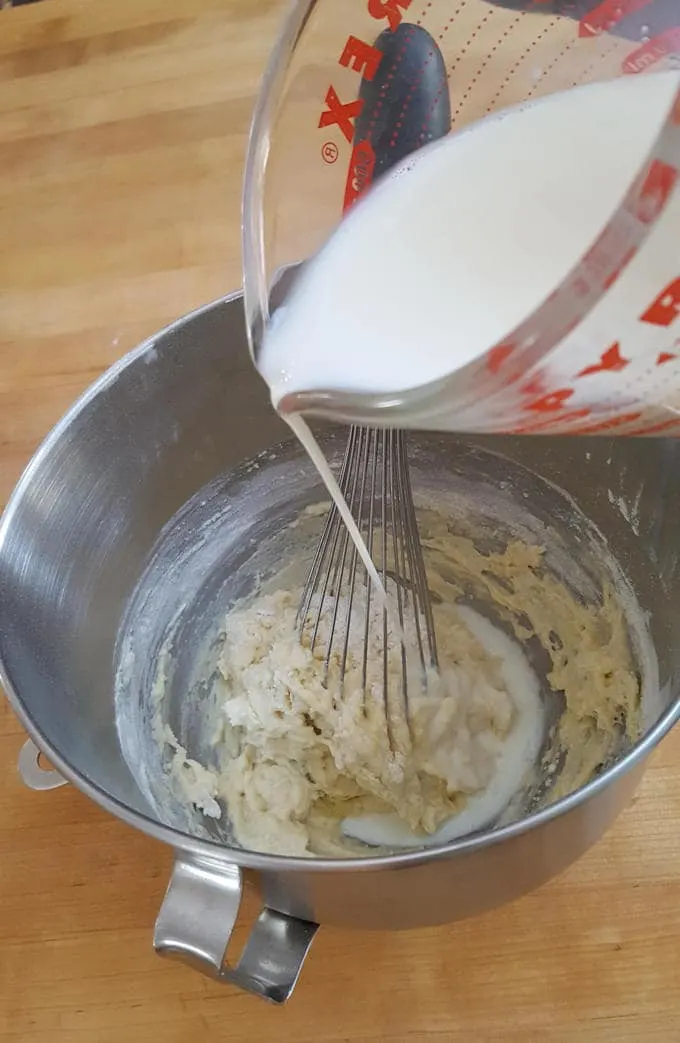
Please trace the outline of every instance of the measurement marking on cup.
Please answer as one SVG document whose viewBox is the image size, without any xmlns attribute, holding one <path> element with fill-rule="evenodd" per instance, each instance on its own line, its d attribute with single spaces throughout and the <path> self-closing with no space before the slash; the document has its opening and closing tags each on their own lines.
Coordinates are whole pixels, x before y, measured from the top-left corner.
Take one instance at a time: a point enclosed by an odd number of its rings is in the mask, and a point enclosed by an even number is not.
<svg viewBox="0 0 680 1043">
<path fill-rule="evenodd" d="M 511 430 L 515 433 L 524 433 L 562 429 L 585 434 L 604 432 L 639 420 L 643 415 L 642 410 L 592 421 L 592 410 L 589 405 L 573 409 L 570 401 L 576 393 L 576 387 L 566 386 L 551 390 L 537 398 L 531 396 L 523 402 L 521 409 L 524 414 L 548 414 L 547 418 L 538 420 L 533 419 L 523 420 Z M 680 312 L 680 277 L 664 288 L 639 318 L 639 323 L 668 329 L 677 319 Z M 598 362 L 584 368 L 574 376 L 576 381 L 603 373 L 620 372 L 628 367 L 632 360 L 622 355 L 618 340 L 602 353 Z M 662 350 L 657 352 L 654 368 L 677 361 L 678 356 L 671 351 Z M 663 426 L 650 429 L 649 433 L 664 430 L 668 422 L 664 421 Z M 638 433 L 637 427 L 628 433 Z M 679 423 L 677 416 L 671 423 Z M 642 426 L 638 431 L 643 432 L 647 429 Z M 585 425 L 578 421 L 588 421 Z"/>
<path fill-rule="evenodd" d="M 583 38 L 597 35 L 611 30 L 619 21 L 649 5 L 650 0 L 606 0 L 597 6 L 581 19 L 579 23 L 579 37 Z"/>
</svg>

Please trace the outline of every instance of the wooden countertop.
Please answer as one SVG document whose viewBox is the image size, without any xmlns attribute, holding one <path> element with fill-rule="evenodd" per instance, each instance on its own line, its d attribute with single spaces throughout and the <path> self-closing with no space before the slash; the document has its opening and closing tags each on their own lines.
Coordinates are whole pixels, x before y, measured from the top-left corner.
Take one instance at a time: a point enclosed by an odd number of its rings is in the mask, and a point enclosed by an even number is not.
<svg viewBox="0 0 680 1043">
<path fill-rule="evenodd" d="M 356 1043 L 490 1040 L 527 1041 L 676 1041 L 680 1036 L 680 737 L 677 731 L 654 757 L 640 795 L 609 836 L 563 877 L 510 907 L 457 926 L 391 935 L 321 930 L 290 1005 L 278 1010 L 153 956 L 150 935 L 171 864 L 171 852 L 106 815 L 71 787 L 38 795 L 23 789 L 14 770 L 23 730 L 0 702 L 0 1039 L 8 1043 L 134 1043 L 152 1038 L 172 1043 L 273 1039 L 283 1043 Z M 240 284 L 239 203 L 242 160 L 254 92 L 284 0 L 46 0 L 0 13 L 0 495 L 3 501 L 41 438 L 79 392 L 128 348 L 179 314 Z"/>
</svg>

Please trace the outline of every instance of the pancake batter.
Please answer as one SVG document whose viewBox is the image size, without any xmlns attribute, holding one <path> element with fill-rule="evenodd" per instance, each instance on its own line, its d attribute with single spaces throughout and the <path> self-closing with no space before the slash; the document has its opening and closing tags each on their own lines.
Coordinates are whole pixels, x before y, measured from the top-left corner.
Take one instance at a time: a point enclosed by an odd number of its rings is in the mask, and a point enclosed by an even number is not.
<svg viewBox="0 0 680 1043">
<path fill-rule="evenodd" d="M 602 591 L 602 604 L 587 605 L 544 567 L 542 549 L 517 540 L 500 553 L 482 554 L 467 537 L 451 535 L 443 518 L 427 510 L 420 520 L 430 586 L 433 593 L 441 672 L 426 679 L 409 676 L 409 729 L 401 700 L 401 657 L 397 637 L 388 633 L 390 676 L 387 715 L 382 696 L 382 654 L 370 663 L 366 697 L 362 692 L 360 655 L 350 647 L 349 668 L 341 695 L 337 660 L 332 660 L 326 685 L 323 662 L 299 643 L 295 619 L 301 593 L 297 586 L 262 591 L 230 611 L 223 624 L 214 691 L 219 716 L 210 745 L 210 764 L 191 760 L 165 725 L 158 737 L 175 751 L 170 772 L 181 798 L 217 820 L 227 815 L 235 841 L 249 849 L 285 855 L 354 856 L 368 853 L 364 842 L 391 848 L 444 842 L 494 822 L 516 794 L 529 791 L 543 777 L 553 781 L 549 800 L 564 795 L 590 779 L 617 748 L 623 730 L 632 740 L 639 732 L 640 681 L 635 671 L 623 612 L 610 590 Z M 531 639 L 539 641 L 552 663 L 546 679 L 552 692 L 543 693 L 521 647 Z M 489 606 L 506 633 L 461 603 L 471 597 Z M 544 709 L 546 695 L 562 701 L 562 712 L 549 733 Z"/>
</svg>

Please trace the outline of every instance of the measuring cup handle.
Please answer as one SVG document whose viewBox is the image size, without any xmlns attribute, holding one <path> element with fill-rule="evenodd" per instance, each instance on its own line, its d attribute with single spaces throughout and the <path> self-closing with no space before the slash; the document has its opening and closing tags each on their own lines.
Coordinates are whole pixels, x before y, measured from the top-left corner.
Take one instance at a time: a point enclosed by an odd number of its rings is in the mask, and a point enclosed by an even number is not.
<svg viewBox="0 0 680 1043">
<path fill-rule="evenodd" d="M 375 154 L 374 178 L 384 173 L 424 145 L 447 135 L 451 128 L 451 106 L 446 65 L 438 44 L 425 28 L 403 21 L 394 32 L 388 28 L 378 36 L 374 45 L 383 55 L 376 74 L 370 79 L 362 78 L 359 95 L 364 103 L 355 123 L 354 143 L 369 141 Z"/>
</svg>

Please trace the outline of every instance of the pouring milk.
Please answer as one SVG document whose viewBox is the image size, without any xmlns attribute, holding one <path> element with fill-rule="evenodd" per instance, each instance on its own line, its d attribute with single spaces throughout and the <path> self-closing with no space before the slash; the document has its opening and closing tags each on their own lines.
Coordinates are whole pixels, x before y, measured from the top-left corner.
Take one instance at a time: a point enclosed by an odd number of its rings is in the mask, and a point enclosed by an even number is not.
<svg viewBox="0 0 680 1043">
<path fill-rule="evenodd" d="M 674 71 L 620 79 L 575 88 L 489 117 L 422 150 L 388 175 L 356 205 L 301 274 L 285 305 L 274 314 L 258 358 L 258 368 L 270 387 L 273 404 L 279 408 L 291 393 L 317 391 L 396 394 L 446 378 L 498 345 L 558 288 L 605 228 L 643 167 L 680 88 L 680 73 Z M 590 369 L 593 379 L 581 381 L 570 407 L 580 404 L 579 395 L 609 416 L 621 411 L 611 396 L 611 380 L 622 382 L 624 365 L 633 364 L 626 374 L 625 408 L 629 409 L 631 379 L 637 364 L 644 389 L 654 376 L 657 395 L 666 395 L 670 381 L 680 388 L 680 364 L 669 358 L 663 374 L 648 374 L 650 358 L 669 353 L 677 332 L 664 325 L 639 322 L 645 308 L 677 280 L 677 234 L 680 229 L 680 193 L 674 194 L 637 256 L 577 329 L 549 356 L 557 388 Z M 521 430 L 522 412 L 485 426 L 483 409 L 411 425 L 478 430 Z M 619 343 L 609 368 L 599 362 L 617 339 Z M 587 430 L 587 408 L 575 419 Z"/>
<path fill-rule="evenodd" d="M 576 89 L 489 118 L 424 149 L 384 178 L 349 214 L 298 279 L 284 306 L 275 313 L 258 357 L 258 368 L 270 386 L 272 400 L 307 450 L 337 506 L 387 612 L 397 618 L 339 486 L 304 419 L 285 406 L 294 393 L 316 391 L 394 394 L 440 380 L 485 354 L 531 314 L 561 284 L 605 228 L 645 164 L 680 86 L 680 74 L 664 73 L 638 80 L 618 80 Z M 514 736 L 501 758 L 494 784 L 427 839 L 413 833 L 393 814 L 344 819 L 343 833 L 368 843 L 402 847 L 448 842 L 495 819 L 519 787 L 539 748 L 543 729 L 537 681 L 521 653 L 506 636 L 471 612 L 467 623 L 483 628 L 476 635 L 501 661 L 519 716 Z M 676 249 L 664 251 L 673 264 Z M 657 281 L 664 274 L 655 268 L 651 276 Z"/>
</svg>

